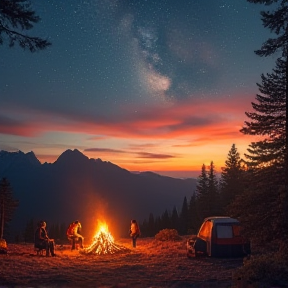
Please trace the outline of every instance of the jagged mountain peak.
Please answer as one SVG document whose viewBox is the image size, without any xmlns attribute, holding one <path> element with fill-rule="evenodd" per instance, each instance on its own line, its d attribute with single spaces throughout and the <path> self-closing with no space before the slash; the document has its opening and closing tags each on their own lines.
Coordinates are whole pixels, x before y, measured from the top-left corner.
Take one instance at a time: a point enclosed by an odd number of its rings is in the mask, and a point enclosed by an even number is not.
<svg viewBox="0 0 288 288">
<path fill-rule="evenodd" d="M 71 150 L 72 149 L 68 149 L 62 153 L 58 158 L 55 163 L 55 164 L 68 163 L 78 163 L 83 162 L 88 160 L 90 159 L 78 150 L 77 149 Z"/>
<path fill-rule="evenodd" d="M 0 164 L 1 162 L 0 169 L 0 175 L 5 174 L 5 172 L 14 166 L 16 166 L 20 168 L 22 167 L 31 166 L 41 166 L 41 162 L 40 162 L 32 151 L 25 153 L 19 150 L 14 152 L 10 152 L 2 150 L 0 152 Z"/>
<path fill-rule="evenodd" d="M 35 165 L 41 164 L 40 162 L 35 155 L 33 151 L 32 151 L 25 153 L 19 150 L 14 152 L 10 152 L 2 150 L 0 152 L 0 161 L 15 161 L 24 160 L 28 161 L 33 164 L 37 164 Z"/>
<path fill-rule="evenodd" d="M 19 150 L 18 151 L 10 152 L 3 150 L 1 150 L 0 153 L 0 157 L 7 157 L 13 155 L 13 157 L 17 157 L 19 155 L 25 155 L 25 153 Z"/>
<path fill-rule="evenodd" d="M 31 152 L 28 152 L 25 154 L 28 160 L 29 159 L 33 164 L 33 162 L 38 164 L 42 164 L 41 163 L 36 156 L 33 151 L 29 151 Z"/>
</svg>

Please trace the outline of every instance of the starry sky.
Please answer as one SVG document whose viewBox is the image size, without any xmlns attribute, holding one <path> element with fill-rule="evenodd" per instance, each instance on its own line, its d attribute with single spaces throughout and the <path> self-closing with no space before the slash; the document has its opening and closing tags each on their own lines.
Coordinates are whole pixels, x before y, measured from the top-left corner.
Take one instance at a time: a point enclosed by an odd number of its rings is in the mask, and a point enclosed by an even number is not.
<svg viewBox="0 0 288 288">
<path fill-rule="evenodd" d="M 251 103 L 258 92 L 256 82 L 261 83 L 261 74 L 270 73 L 276 59 L 259 57 L 254 53 L 272 34 L 262 26 L 260 11 L 267 10 L 266 6 L 251 4 L 244 0 L 94 0 L 51 0 L 41 1 L 31 0 L 32 7 L 42 20 L 26 33 L 48 39 L 53 45 L 35 54 L 17 47 L 9 48 L 7 42 L 0 47 L 0 150 L 34 152 L 39 161 L 53 163 L 66 149 L 77 149 L 90 158 L 100 158 L 132 171 L 150 171 L 175 177 L 199 177 L 202 164 L 208 165 L 213 161 L 217 172 L 221 172 L 231 146 L 235 144 L 242 158 L 253 138 L 243 135 L 239 131 L 247 119 L 244 111 L 252 111 Z"/>
</svg>

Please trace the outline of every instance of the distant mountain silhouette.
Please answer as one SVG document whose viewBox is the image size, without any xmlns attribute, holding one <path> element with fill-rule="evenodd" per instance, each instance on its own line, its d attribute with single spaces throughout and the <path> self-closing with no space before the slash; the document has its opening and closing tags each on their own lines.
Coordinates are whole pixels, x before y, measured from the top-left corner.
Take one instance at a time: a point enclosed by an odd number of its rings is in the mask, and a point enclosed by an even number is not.
<svg viewBox="0 0 288 288">
<path fill-rule="evenodd" d="M 11 223 L 12 234 L 20 233 L 30 219 L 38 220 L 45 219 L 49 229 L 49 223 L 67 223 L 79 219 L 82 223 L 84 236 L 92 237 L 95 232 L 98 219 L 107 221 L 114 234 L 120 236 L 127 235 L 131 219 L 134 218 L 141 222 L 151 213 L 155 216 L 160 216 L 167 208 L 170 212 L 175 205 L 180 213 L 185 195 L 189 199 L 195 190 L 196 184 L 196 179 L 179 179 L 160 175 L 150 172 L 132 173 L 112 163 L 96 159 L 88 158 L 76 149 L 63 152 L 55 162 L 41 164 L 33 152 L 26 153 L 0 151 L 0 177 L 7 177 L 12 187 L 14 196 L 19 200 L 19 206 Z"/>
</svg>

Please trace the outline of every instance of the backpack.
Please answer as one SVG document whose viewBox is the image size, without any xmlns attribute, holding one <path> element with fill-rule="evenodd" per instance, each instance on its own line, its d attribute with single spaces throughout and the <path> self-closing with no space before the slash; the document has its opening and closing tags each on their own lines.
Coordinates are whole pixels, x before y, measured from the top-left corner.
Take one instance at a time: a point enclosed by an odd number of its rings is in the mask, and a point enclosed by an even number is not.
<svg viewBox="0 0 288 288">
<path fill-rule="evenodd" d="M 139 226 L 138 225 L 137 223 L 136 234 L 138 236 L 140 236 L 141 235 Z"/>
<path fill-rule="evenodd" d="M 66 234 L 68 237 L 72 235 L 73 235 L 74 231 L 75 224 L 73 221 L 69 226 L 67 230 Z"/>
<path fill-rule="evenodd" d="M 4 239 L 0 239 L 0 254 L 7 254 L 7 244 L 5 240 Z"/>
</svg>

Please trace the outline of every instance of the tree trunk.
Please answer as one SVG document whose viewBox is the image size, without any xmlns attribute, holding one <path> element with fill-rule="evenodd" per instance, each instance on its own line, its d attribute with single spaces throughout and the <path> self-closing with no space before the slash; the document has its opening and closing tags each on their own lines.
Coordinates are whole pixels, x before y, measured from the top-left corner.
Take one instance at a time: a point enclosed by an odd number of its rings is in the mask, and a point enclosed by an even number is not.
<svg viewBox="0 0 288 288">
<path fill-rule="evenodd" d="M 285 148 L 285 153 L 284 158 L 285 156 L 284 163 L 284 175 L 286 175 L 287 175 L 288 172 L 288 149 L 287 151 L 288 144 L 287 131 L 288 127 L 287 120 L 287 112 L 288 92 L 288 43 L 286 43 L 285 51 L 286 61 L 286 90 L 286 121 Z M 285 178 L 285 182 L 284 201 L 284 224 L 286 228 L 285 238 L 287 238 L 284 240 L 288 241 L 288 194 L 288 178 L 287 176 Z M 286 32 L 288 35 L 288 24 L 286 27 Z"/>
</svg>

